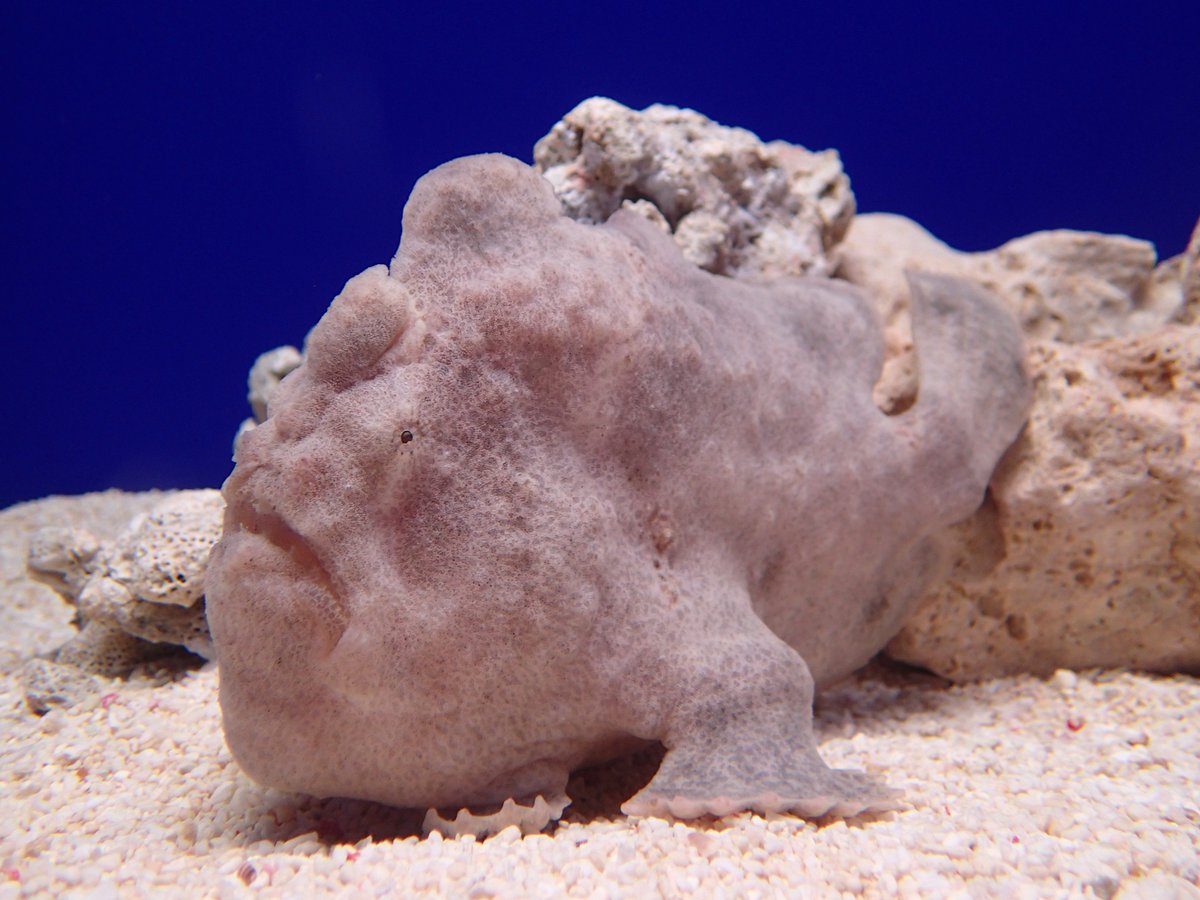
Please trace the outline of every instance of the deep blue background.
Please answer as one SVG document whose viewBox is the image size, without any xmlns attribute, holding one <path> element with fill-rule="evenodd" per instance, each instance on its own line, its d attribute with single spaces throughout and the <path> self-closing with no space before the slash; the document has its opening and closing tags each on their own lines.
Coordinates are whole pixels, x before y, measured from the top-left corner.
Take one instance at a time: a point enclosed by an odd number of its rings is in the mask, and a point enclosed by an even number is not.
<svg viewBox="0 0 1200 900">
<path fill-rule="evenodd" d="M 391 257 L 399 240 L 401 207 L 416 177 L 445 160 L 479 151 L 501 151 L 529 161 L 533 143 L 579 100 L 601 93 L 638 108 L 657 101 L 692 107 L 721 122 L 817 148 L 839 148 L 862 209 L 906 213 L 959 249 L 983 250 L 1030 231 L 1059 227 L 1121 232 L 1154 240 L 1164 258 L 1182 250 L 1200 207 L 1200 3 L 919 3 L 725 4 L 501 3 L 355 6 L 323 14 L 282 5 L 75 3 L 63 10 L 41 1 L 5 4 L 1 13 L 3 237 L 0 351 L 4 392 L 0 506 L 44 495 L 106 488 L 218 486 L 230 469 L 230 440 L 247 411 L 244 377 L 257 353 L 284 343 L 299 343 L 349 276 Z"/>
</svg>

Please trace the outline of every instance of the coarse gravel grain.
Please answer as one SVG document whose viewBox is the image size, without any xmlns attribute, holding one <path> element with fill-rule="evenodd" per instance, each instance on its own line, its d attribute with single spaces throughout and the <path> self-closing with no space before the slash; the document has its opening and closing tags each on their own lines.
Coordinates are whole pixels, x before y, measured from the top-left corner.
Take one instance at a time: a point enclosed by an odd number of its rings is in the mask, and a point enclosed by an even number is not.
<svg viewBox="0 0 1200 900">
<path fill-rule="evenodd" d="M 907 808 L 881 816 L 817 821 L 749 814 L 689 823 L 624 818 L 617 807 L 654 771 L 654 752 L 580 774 L 568 789 L 576 801 L 552 833 L 521 838 L 513 827 L 486 841 L 420 836 L 421 811 L 400 811 L 364 802 L 313 799 L 259 787 L 240 772 L 222 741 L 217 700 L 218 671 L 212 664 L 200 670 L 142 672 L 89 704 L 36 717 L 25 708 L 21 686 L 9 672 L 0 676 L 0 898 L 413 896 L 425 893 L 461 897 L 837 897 L 1200 897 L 1200 681 L 1098 670 L 953 686 L 919 673 L 876 665 L 821 698 L 816 712 L 823 754 L 833 765 L 869 767 L 905 791 Z"/>
</svg>

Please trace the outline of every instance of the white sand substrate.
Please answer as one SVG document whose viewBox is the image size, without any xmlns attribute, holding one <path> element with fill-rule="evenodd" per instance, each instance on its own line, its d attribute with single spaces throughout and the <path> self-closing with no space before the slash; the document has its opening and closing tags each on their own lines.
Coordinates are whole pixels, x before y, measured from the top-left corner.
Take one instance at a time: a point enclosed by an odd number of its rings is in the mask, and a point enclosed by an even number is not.
<svg viewBox="0 0 1200 900">
<path fill-rule="evenodd" d="M 460 897 L 837 897 L 1200 897 L 1200 681 L 1109 672 L 1059 673 L 1050 680 L 1022 677 L 955 687 L 926 675 L 876 666 L 823 697 L 817 710 L 822 753 L 834 765 L 872 768 L 905 792 L 908 808 L 876 817 L 812 822 L 787 816 L 740 815 L 722 820 L 685 823 L 621 817 L 617 805 L 651 775 L 654 758 L 605 766 L 571 782 L 575 804 L 552 833 L 521 838 L 513 827 L 486 841 L 419 836 L 420 815 L 356 801 L 319 801 L 256 786 L 239 771 L 222 741 L 217 700 L 218 671 L 212 664 L 202 669 L 140 674 L 87 704 L 37 717 L 26 710 L 20 685 L 10 673 L 0 674 L 0 898 L 413 896 L 422 893 Z"/>
</svg>

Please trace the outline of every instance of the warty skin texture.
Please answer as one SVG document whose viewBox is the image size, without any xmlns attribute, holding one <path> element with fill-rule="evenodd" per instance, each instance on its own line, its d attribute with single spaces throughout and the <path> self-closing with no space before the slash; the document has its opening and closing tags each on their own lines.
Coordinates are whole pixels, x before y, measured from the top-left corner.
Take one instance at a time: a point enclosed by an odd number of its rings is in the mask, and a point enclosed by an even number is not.
<svg viewBox="0 0 1200 900">
<path fill-rule="evenodd" d="M 420 179 L 404 211 L 404 238 L 390 269 L 379 265 L 352 279 L 308 338 L 304 364 L 279 385 L 265 422 L 241 437 L 226 493 L 226 523 L 208 571 L 208 612 L 221 666 L 221 702 L 228 745 L 251 777 L 278 788 L 416 807 L 478 805 L 561 792 L 572 769 L 659 739 L 669 750 L 655 779 L 624 806 L 632 814 L 719 815 L 746 808 L 847 814 L 891 804 L 891 793 L 861 773 L 829 770 L 818 757 L 811 724 L 812 691 L 860 667 L 894 635 L 928 577 L 933 555 L 924 536 L 976 509 L 995 463 L 1025 419 L 1029 391 L 1017 326 L 986 293 L 954 278 L 913 276 L 915 331 L 923 368 L 920 398 L 904 415 L 885 417 L 870 400 L 882 359 L 882 338 L 862 293 L 824 278 L 745 283 L 704 273 L 684 261 L 670 239 L 634 214 L 618 213 L 599 227 L 569 221 L 543 178 L 516 160 L 490 154 L 450 162 Z"/>
</svg>

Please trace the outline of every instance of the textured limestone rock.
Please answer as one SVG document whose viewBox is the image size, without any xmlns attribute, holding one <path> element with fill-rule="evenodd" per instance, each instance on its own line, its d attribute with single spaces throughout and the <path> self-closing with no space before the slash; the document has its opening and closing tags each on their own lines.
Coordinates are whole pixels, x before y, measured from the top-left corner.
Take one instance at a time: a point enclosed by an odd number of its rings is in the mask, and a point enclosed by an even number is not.
<svg viewBox="0 0 1200 900">
<path fill-rule="evenodd" d="M 132 518 L 145 514 L 166 496 L 161 492 L 128 493 L 112 490 L 74 497 L 52 497 L 20 504 L 0 511 L 0 583 L 4 584 L 0 598 L 0 664 L 8 671 L 20 673 L 29 706 L 40 713 L 56 705 L 72 705 L 100 695 L 110 683 L 106 678 L 53 659 L 59 649 L 79 633 L 72 621 L 76 606 L 62 602 L 64 590 L 76 594 L 83 584 L 73 578 L 82 570 L 78 563 L 94 555 L 104 543 L 114 541 Z M 36 553 L 47 554 L 60 567 L 58 580 L 44 572 L 31 579 L 27 564 L 35 537 L 40 532 L 51 530 L 89 532 L 95 541 L 79 543 L 73 551 L 64 545 L 56 558 L 45 541 Z"/>
<path fill-rule="evenodd" d="M 1060 231 L 1033 234 L 984 253 L 957 253 L 910 220 L 890 215 L 858 216 L 842 246 L 840 276 L 869 289 L 886 324 L 888 360 L 875 397 L 883 409 L 904 410 L 915 396 L 915 365 L 907 323 L 906 269 L 954 274 L 987 284 L 1017 313 L 1030 340 L 1031 362 L 1038 384 L 1034 408 L 1025 436 L 1010 450 L 992 483 L 990 501 L 977 515 L 945 537 L 951 578 L 931 594 L 888 649 L 889 654 L 957 679 L 1068 667 L 1126 665 L 1162 671 L 1200 670 L 1200 578 L 1195 548 L 1200 538 L 1200 397 L 1196 386 L 1200 364 L 1200 330 L 1194 326 L 1200 249 L 1200 227 L 1183 255 L 1156 265 L 1153 246 L 1127 237 Z"/>
<path fill-rule="evenodd" d="M 845 232 L 854 214 L 854 199 L 836 151 L 813 152 L 778 140 L 765 144 L 745 129 L 724 127 L 691 110 L 657 104 L 638 112 L 606 98 L 591 98 L 572 110 L 534 148 L 535 165 L 551 183 L 569 216 L 584 223 L 603 223 L 618 209 L 627 205 L 669 231 L 688 260 L 713 273 L 742 276 L 831 273 L 833 266 L 832 251 Z"/>
<path fill-rule="evenodd" d="M 43 577 L 31 578 L 27 566 L 34 537 L 41 529 L 54 528 L 89 530 L 98 543 L 114 541 L 132 518 L 147 512 L 167 495 L 160 492 L 128 493 L 113 490 L 72 497 L 57 496 L 15 505 L 0 512 L 0 664 L 13 670 L 30 657 L 52 651 L 75 634 L 71 621 L 75 606 L 64 604 L 61 595 L 65 589 L 62 585 L 50 586 Z"/>
<path fill-rule="evenodd" d="M 1178 278 L 1183 301 L 1183 305 L 1173 320 L 1181 324 L 1200 324 L 1200 220 L 1198 220 L 1184 253 L 1163 265 L 1164 271 L 1163 279 L 1169 282 L 1174 277 Z"/>
<path fill-rule="evenodd" d="M 248 398 L 255 422 L 261 422 L 266 418 L 268 401 L 275 388 L 285 376 L 301 364 L 301 352 L 293 346 L 283 346 L 262 354 L 257 358 L 250 371 L 248 378 Z"/>
<path fill-rule="evenodd" d="M 111 544 L 103 544 L 88 529 L 51 527 L 38 530 L 29 541 L 29 569 L 68 596 L 76 596 L 83 606 L 89 605 L 88 595 L 100 581 L 113 582 L 113 591 L 127 596 L 128 601 L 189 608 L 196 606 L 204 595 L 204 567 L 221 531 L 222 502 L 220 492 L 205 490 L 172 492 L 146 514 L 135 517 Z M 102 602 L 92 601 L 92 618 L 102 617 Z"/>
<path fill-rule="evenodd" d="M 1030 422 L 997 471 L 985 509 L 946 536 L 952 567 L 949 578 L 929 595 L 887 649 L 888 654 L 958 681 L 1021 672 L 1048 673 L 1059 667 L 1127 666 L 1163 672 L 1200 671 L 1200 328 L 1172 325 L 1147 334 L 1080 345 L 1038 341 L 1030 351 L 1037 392 Z"/>
<path fill-rule="evenodd" d="M 1029 338 L 1076 342 L 1145 332 L 1165 324 L 1182 303 L 1178 286 L 1155 282 L 1156 253 L 1151 243 L 1119 235 L 1056 230 L 1032 234 L 1010 241 L 993 251 L 968 255 L 968 273 L 1011 301 Z"/>
<path fill-rule="evenodd" d="M 302 360 L 302 353 L 294 346 L 286 345 L 263 353 L 254 362 L 248 376 L 248 399 L 253 415 L 241 423 L 235 436 L 234 445 L 242 434 L 265 420 L 270 397 L 284 377 L 299 366 Z"/>
<path fill-rule="evenodd" d="M 1076 342 L 1143 333 L 1170 322 L 1184 304 L 1180 259 L 1169 260 L 1156 270 L 1156 253 L 1152 243 L 1124 236 L 1062 230 L 1039 232 L 1012 240 L 989 252 L 965 253 L 954 250 L 909 219 L 891 214 L 865 214 L 857 216 L 841 247 L 838 276 L 869 289 L 880 304 L 878 310 L 889 327 L 906 311 L 909 298 L 903 272 L 910 268 L 973 278 L 1004 298 L 1017 315 L 1028 338 Z"/>
<path fill-rule="evenodd" d="M 52 705 L 77 702 L 100 685 L 94 676 L 121 676 L 138 664 L 163 657 L 181 647 L 210 659 L 213 655 L 203 601 L 205 568 L 209 551 L 219 536 L 223 504 L 216 490 L 179 491 L 160 498 L 150 510 L 134 516 L 112 540 L 101 539 L 87 527 L 52 525 L 34 531 L 28 541 L 28 573 L 32 579 L 44 583 L 75 608 L 78 631 L 45 657 L 29 660 L 24 668 L 28 703 L 40 712 Z"/>
<path fill-rule="evenodd" d="M 1196 387 L 1200 331 L 1168 323 L 1189 321 L 1200 242 L 1194 234 L 1187 253 L 1156 266 L 1152 245 L 1126 237 L 1057 231 L 1020 237 L 991 252 L 968 254 L 954 251 L 912 222 L 896 215 L 859 215 L 844 242 L 840 275 L 869 289 L 887 326 L 888 361 L 875 398 L 886 409 L 903 410 L 915 396 L 915 366 L 907 324 L 906 268 L 972 277 L 995 290 L 1016 311 L 1031 341 L 1031 360 L 1038 386 L 1033 414 L 1025 436 L 1009 453 L 992 483 L 990 504 L 947 537 L 947 553 L 954 563 L 950 579 L 931 594 L 889 648 L 889 654 L 957 679 L 1086 665 L 1129 665 L 1165 671 L 1200 667 L 1200 588 L 1194 551 L 1200 520 L 1200 487 L 1197 483 L 1200 401 Z"/>
<path fill-rule="evenodd" d="M 1156 267 L 1156 253 L 1151 243 L 1123 236 L 1061 230 L 1040 232 L 1012 240 L 992 251 L 966 254 L 952 249 L 911 220 L 891 214 L 866 214 L 858 216 L 840 248 L 838 276 L 868 289 L 885 324 L 888 362 L 875 396 L 882 407 L 895 412 L 911 403 L 916 387 L 916 371 L 908 325 L 908 292 L 904 272 L 909 269 L 951 274 L 976 280 L 1002 297 L 1018 317 L 1028 339 L 1076 342 L 1144 333 L 1174 321 L 1184 307 L 1183 260 L 1176 258 Z"/>
</svg>

